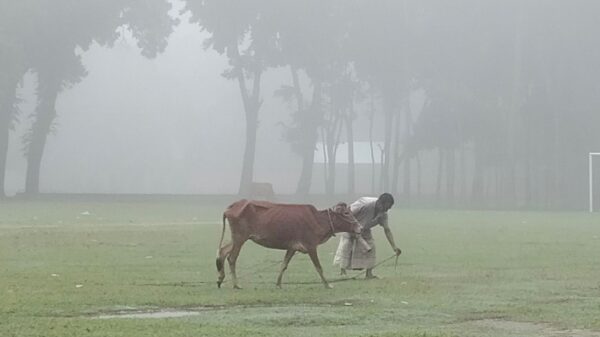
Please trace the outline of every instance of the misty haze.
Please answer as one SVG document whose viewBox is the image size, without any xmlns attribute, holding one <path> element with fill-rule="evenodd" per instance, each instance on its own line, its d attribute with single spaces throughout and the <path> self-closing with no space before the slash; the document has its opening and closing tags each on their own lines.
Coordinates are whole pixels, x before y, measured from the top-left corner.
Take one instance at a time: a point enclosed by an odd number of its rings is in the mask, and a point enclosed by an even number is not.
<svg viewBox="0 0 600 337">
<path fill-rule="evenodd" d="M 600 82 L 600 2 L 591 0 L 422 0 L 303 0 L 0 0 L 0 259 L 0 268 L 6 266 L 1 290 L 0 331 L 12 336 L 45 335 L 48 324 L 41 332 L 14 317 L 15 308 L 30 308 L 21 317 L 115 317 L 128 313 L 133 321 L 154 315 L 210 322 L 210 330 L 181 329 L 181 334 L 220 334 L 228 323 L 239 328 L 233 335 L 390 335 L 417 336 L 422 331 L 433 336 L 559 336 L 563 328 L 575 336 L 600 336 L 597 266 L 592 258 L 600 253 Z M 331 233 L 357 231 L 356 227 L 338 230 L 330 214 L 349 216 L 362 226 L 381 225 L 372 231 L 378 248 L 377 264 L 384 278 L 365 285 L 346 281 L 327 295 L 307 295 L 301 283 L 335 278 L 344 238 L 319 239 L 323 275 L 307 244 L 293 238 L 289 247 L 247 230 L 248 238 L 264 246 L 288 249 L 277 285 L 294 252 L 308 253 L 311 259 L 295 258 L 284 280 L 290 280 L 291 295 L 269 293 L 263 281 L 274 281 L 284 254 L 246 245 L 237 264 L 250 275 L 245 295 L 224 300 L 215 289 L 215 248 L 220 288 L 224 269 L 233 268 L 242 243 L 233 227 L 262 219 L 245 211 L 280 206 L 289 217 L 316 217 L 281 205 L 291 203 L 327 211 Z M 50 284 L 62 276 L 90 293 L 85 297 L 72 297 Z M 77 330 L 56 330 L 55 335 L 77 334 L 86 327 L 101 335 L 102 321 L 76 320 Z M 378 215 L 361 223 L 363 197 L 372 197 Z M 56 289 L 58 298 L 26 299 L 23 294 L 36 289 Z M 117 284 L 120 277 L 132 284 L 160 284 L 162 288 L 122 289 Z M 383 331 L 355 321 L 365 315 L 378 315 Z M 407 323 L 402 327 L 380 316 L 388 309 Z M 254 315 L 246 321 L 235 309 L 247 303 Z M 216 247 L 224 225 L 233 242 Z M 472 282 L 483 289 L 499 289 L 491 295 L 462 287 Z M 76 273 L 75 266 L 90 264 L 99 270 Z M 219 321 L 217 307 L 234 316 L 228 321 Z M 257 281 L 259 261 L 270 275 Z M 110 288 L 126 299 L 106 298 Z M 558 314 L 562 302 L 575 314 Z M 95 278 L 99 288 L 92 291 L 86 282 Z M 257 307 L 265 296 L 265 318 Z M 112 332 L 128 333 L 125 323 Z M 360 311 L 348 319 L 348 306 Z M 352 268 L 370 274 L 372 267 Z M 160 289 L 146 300 L 147 292 Z"/>
<path fill-rule="evenodd" d="M 600 150 L 597 74 L 600 70 L 596 15 L 600 7 L 591 1 L 577 1 L 565 8 L 558 2 L 424 2 L 310 2 L 303 5 L 282 2 L 235 8 L 228 12 L 209 3 L 180 1 L 130 6 L 115 0 L 112 4 L 89 3 L 75 6 L 67 19 L 59 17 L 67 4 L 44 9 L 34 1 L 12 4 L 7 1 L 2 12 L 16 22 L 3 30 L 3 115 L 2 148 L 5 193 L 231 194 L 243 193 L 251 181 L 271 183 L 276 194 L 303 196 L 326 193 L 351 195 L 392 191 L 406 204 L 504 208 L 586 208 L 588 195 L 588 153 Z M 36 9 L 47 13 L 42 20 L 34 18 Z M 20 18 L 29 5 L 29 16 Z M 129 15 L 114 16 L 123 9 Z M 56 10 L 57 20 L 48 16 Z M 84 24 L 94 19 L 95 27 Z"/>
</svg>

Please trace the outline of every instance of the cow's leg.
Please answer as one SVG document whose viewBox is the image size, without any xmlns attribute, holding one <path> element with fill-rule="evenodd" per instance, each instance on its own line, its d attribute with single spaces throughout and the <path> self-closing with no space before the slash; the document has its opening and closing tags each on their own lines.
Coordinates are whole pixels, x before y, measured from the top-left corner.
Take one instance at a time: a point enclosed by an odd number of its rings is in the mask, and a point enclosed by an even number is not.
<svg viewBox="0 0 600 337">
<path fill-rule="evenodd" d="M 323 273 L 322 268 L 319 261 L 317 253 L 316 248 L 308 249 L 308 253 L 314 265 L 326 288 L 331 289 L 332 287 L 327 281 L 324 276 Z"/>
<path fill-rule="evenodd" d="M 290 261 L 294 255 L 296 251 L 292 249 L 288 249 L 285 256 L 282 264 L 280 273 L 277 279 L 277 284 L 276 282 L 277 287 L 281 288 L 281 284 L 282 278 L 284 272 L 287 268 Z"/>
<path fill-rule="evenodd" d="M 219 274 L 217 284 L 219 288 L 225 278 L 224 263 L 225 258 L 229 255 L 231 251 L 233 246 L 231 242 L 223 246 L 218 250 L 218 252 L 216 260 L 216 264 L 217 270 Z"/>
<path fill-rule="evenodd" d="M 230 268 L 233 280 L 233 288 L 237 289 L 241 289 L 241 287 L 239 286 L 236 274 L 236 262 L 240 252 L 241 248 L 245 241 L 237 241 L 237 242 L 234 240 L 231 251 L 227 258 L 229 263 Z"/>
</svg>

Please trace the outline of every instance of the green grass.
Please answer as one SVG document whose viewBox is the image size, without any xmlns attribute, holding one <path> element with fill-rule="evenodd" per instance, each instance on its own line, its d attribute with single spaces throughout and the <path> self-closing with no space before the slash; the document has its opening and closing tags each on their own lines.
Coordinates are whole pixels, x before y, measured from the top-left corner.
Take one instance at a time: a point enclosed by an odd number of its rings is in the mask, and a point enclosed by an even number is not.
<svg viewBox="0 0 600 337">
<path fill-rule="evenodd" d="M 403 251 L 397 270 L 392 260 L 378 267 L 375 272 L 383 279 L 370 281 L 357 280 L 335 283 L 332 290 L 324 290 L 308 257 L 301 254 L 294 257 L 284 277 L 284 287 L 279 291 L 274 285 L 283 251 L 269 250 L 250 243 L 244 246 L 237 265 L 244 290 L 234 291 L 229 282 L 217 290 L 214 257 L 221 231 L 220 214 L 224 205 L 203 205 L 183 199 L 160 201 L 84 202 L 49 201 L 0 203 L 0 336 L 315 336 L 551 336 L 564 329 L 575 331 L 577 336 L 600 336 L 600 216 L 581 213 L 533 213 L 394 210 L 390 217 L 396 240 Z M 196 316 L 156 319 L 128 318 L 96 319 L 99 315 L 128 311 L 156 311 L 162 309 L 198 311 Z M 338 240 L 334 238 L 318 249 L 328 279 L 338 278 L 337 271 L 330 263 Z M 380 229 L 375 232 L 379 261 L 393 254 Z"/>
</svg>

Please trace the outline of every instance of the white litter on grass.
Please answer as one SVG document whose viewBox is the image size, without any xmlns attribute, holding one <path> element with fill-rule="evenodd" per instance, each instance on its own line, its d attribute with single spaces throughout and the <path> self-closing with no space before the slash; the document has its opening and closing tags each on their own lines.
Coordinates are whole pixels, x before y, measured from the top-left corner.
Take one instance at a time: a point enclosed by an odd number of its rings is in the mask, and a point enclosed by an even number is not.
<svg viewBox="0 0 600 337">
<path fill-rule="evenodd" d="M 83 211 L 85 212 L 81 212 L 80 215 L 86 215 L 84 216 L 90 215 L 90 212 L 88 211 Z"/>
<path fill-rule="evenodd" d="M 344 305 L 347 306 L 352 306 L 353 304 L 349 302 L 345 302 Z"/>
<path fill-rule="evenodd" d="M 80 284 L 76 284 L 75 287 L 77 288 L 81 288 L 84 286 Z"/>
<path fill-rule="evenodd" d="M 57 277 L 60 275 L 56 274 L 54 274 L 54 273 L 50 275 L 53 277 Z"/>
<path fill-rule="evenodd" d="M 408 305 L 409 303 L 406 301 L 401 301 L 402 304 Z"/>
<path fill-rule="evenodd" d="M 146 259 L 151 259 L 154 257 L 152 256 L 145 256 Z"/>
</svg>

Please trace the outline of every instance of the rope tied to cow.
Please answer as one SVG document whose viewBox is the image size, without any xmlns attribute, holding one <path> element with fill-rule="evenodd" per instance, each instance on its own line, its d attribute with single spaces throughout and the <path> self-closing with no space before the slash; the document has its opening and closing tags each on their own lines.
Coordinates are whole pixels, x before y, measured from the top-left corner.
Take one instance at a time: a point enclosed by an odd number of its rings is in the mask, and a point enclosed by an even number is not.
<svg viewBox="0 0 600 337">
<path fill-rule="evenodd" d="M 332 236 L 335 237 L 335 232 L 332 219 L 331 216 L 331 210 L 332 209 L 328 208 L 327 211 L 330 227 L 332 232 Z"/>
</svg>

